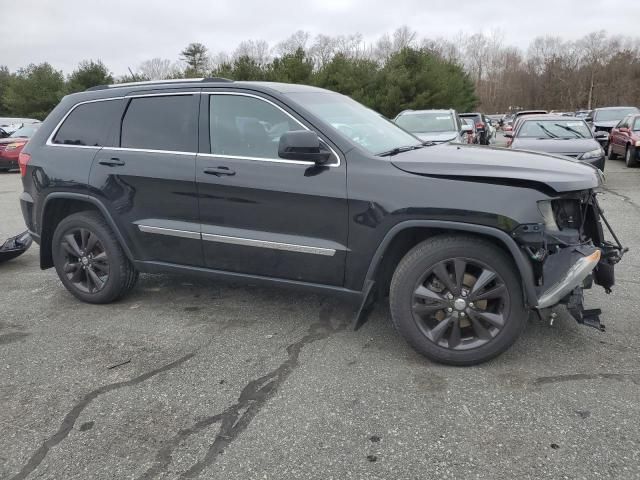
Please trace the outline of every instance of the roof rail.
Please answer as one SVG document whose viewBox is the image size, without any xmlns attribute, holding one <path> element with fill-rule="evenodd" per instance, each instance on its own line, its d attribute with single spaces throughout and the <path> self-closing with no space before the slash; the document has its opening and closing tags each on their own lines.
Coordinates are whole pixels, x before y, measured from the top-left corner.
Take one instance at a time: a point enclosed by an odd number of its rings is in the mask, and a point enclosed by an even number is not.
<svg viewBox="0 0 640 480">
<path fill-rule="evenodd" d="M 158 85 L 176 83 L 189 83 L 212 82 L 233 82 L 232 80 L 221 77 L 209 77 L 205 78 L 189 78 L 177 79 L 155 80 L 128 82 L 114 84 L 93 86 L 84 91 L 91 91 L 122 87 L 146 85 Z"/>
</svg>

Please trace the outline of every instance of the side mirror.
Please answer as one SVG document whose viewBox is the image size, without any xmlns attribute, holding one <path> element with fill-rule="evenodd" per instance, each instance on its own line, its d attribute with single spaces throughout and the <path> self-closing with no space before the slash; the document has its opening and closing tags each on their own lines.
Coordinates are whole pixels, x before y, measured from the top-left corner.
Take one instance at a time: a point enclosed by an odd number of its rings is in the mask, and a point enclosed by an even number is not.
<svg viewBox="0 0 640 480">
<path fill-rule="evenodd" d="M 330 160 L 331 154 L 329 150 L 322 148 L 320 139 L 315 132 L 304 130 L 298 131 L 290 131 L 283 134 L 280 138 L 278 150 L 278 154 L 280 158 L 291 160 L 307 161 L 319 164 L 323 164 Z"/>
</svg>

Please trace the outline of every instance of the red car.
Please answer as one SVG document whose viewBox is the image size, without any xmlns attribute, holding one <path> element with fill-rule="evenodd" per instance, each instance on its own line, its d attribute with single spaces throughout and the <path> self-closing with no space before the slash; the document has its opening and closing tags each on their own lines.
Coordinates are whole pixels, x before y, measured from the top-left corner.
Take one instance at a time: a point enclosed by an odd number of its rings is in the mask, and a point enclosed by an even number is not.
<svg viewBox="0 0 640 480">
<path fill-rule="evenodd" d="M 40 125 L 40 123 L 33 123 L 31 124 L 25 124 L 20 128 L 14 132 L 8 137 L 0 139 L 0 171 L 6 171 L 18 168 L 18 157 L 23 148 L 34 133 L 36 132 Z"/>
<path fill-rule="evenodd" d="M 640 165 L 640 160 L 638 156 L 640 151 L 640 114 L 630 114 L 623 118 L 610 132 L 609 143 L 607 154 L 609 159 L 613 159 L 619 156 L 623 156 L 627 167 L 636 167 Z"/>
</svg>

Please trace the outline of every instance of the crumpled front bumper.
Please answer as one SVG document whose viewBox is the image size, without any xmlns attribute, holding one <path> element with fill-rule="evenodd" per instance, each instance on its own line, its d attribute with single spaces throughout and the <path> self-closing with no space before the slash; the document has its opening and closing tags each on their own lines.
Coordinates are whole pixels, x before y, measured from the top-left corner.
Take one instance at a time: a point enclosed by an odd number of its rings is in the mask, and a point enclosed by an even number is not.
<svg viewBox="0 0 640 480">
<path fill-rule="evenodd" d="M 593 271 L 597 267 L 602 255 L 600 248 L 580 246 L 582 247 L 568 248 L 555 255 L 564 257 L 550 263 L 549 269 L 553 270 L 564 267 L 567 263 L 570 265 L 563 275 L 540 295 L 538 299 L 538 303 L 536 308 L 541 309 L 551 307 L 559 303 L 575 289 L 581 286 L 585 280 Z"/>
</svg>

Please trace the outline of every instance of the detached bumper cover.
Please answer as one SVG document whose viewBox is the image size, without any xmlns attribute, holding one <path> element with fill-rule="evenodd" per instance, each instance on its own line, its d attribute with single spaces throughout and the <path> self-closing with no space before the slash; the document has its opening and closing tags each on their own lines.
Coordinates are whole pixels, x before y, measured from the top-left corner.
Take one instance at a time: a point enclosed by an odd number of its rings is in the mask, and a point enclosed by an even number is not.
<svg viewBox="0 0 640 480">
<path fill-rule="evenodd" d="M 10 238 L 3 243 L 0 247 L 0 263 L 10 260 L 19 256 L 29 249 L 32 243 L 32 238 L 28 232 L 24 232 L 21 234 Z"/>
<path fill-rule="evenodd" d="M 540 295 L 537 307 L 539 309 L 548 308 L 557 304 L 571 293 L 576 288 L 582 285 L 584 281 L 591 273 L 599 263 L 601 258 L 601 250 L 595 247 L 579 247 L 572 249 L 566 249 L 557 255 L 561 257 L 557 262 L 549 262 L 551 268 L 557 265 L 560 268 L 570 262 L 570 266 L 562 276 Z"/>
</svg>

